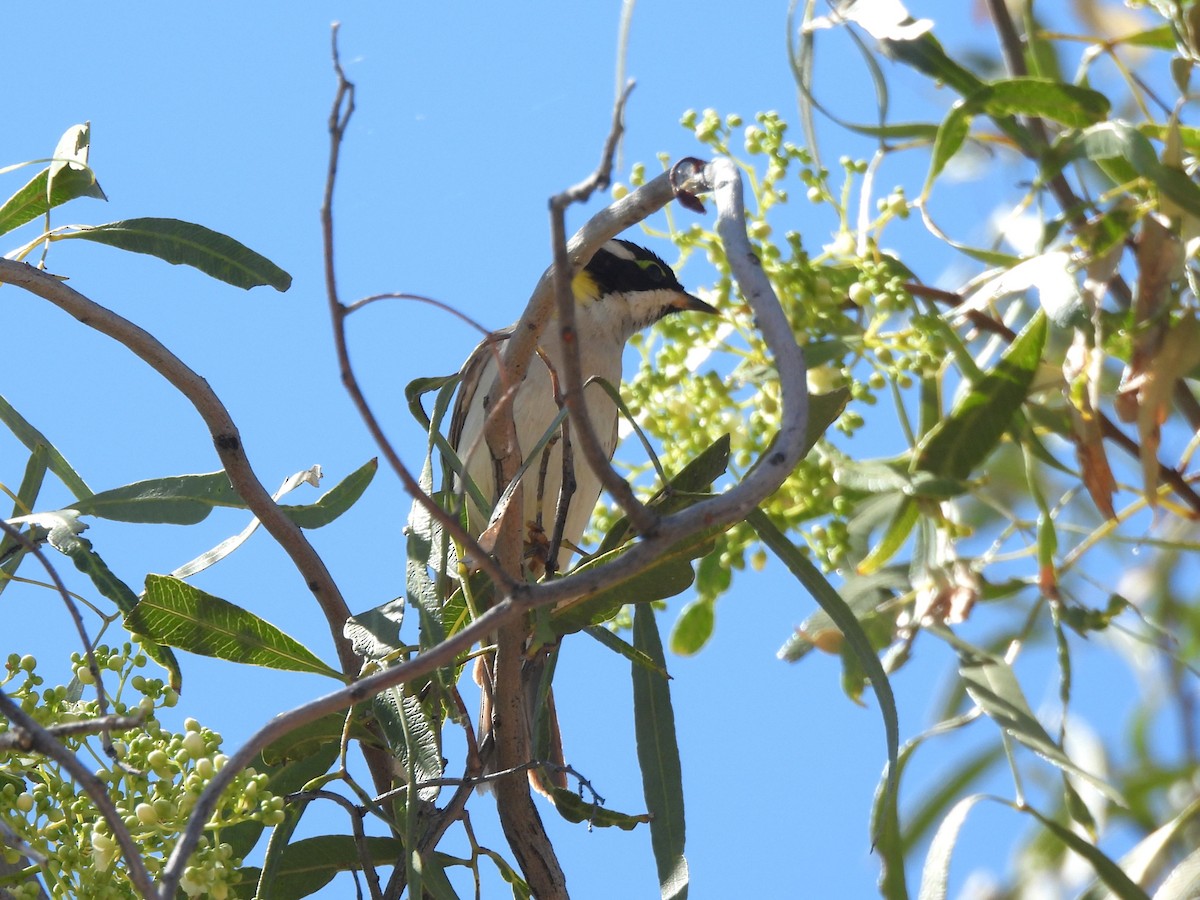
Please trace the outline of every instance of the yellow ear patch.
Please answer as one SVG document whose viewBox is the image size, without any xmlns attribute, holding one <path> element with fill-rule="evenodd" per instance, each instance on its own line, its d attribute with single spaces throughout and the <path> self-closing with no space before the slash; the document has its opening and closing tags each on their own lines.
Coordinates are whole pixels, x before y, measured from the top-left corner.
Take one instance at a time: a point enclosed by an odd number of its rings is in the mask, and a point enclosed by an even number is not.
<svg viewBox="0 0 1200 900">
<path fill-rule="evenodd" d="M 572 279 L 572 293 L 577 304 L 589 300 L 594 300 L 598 298 L 600 293 L 599 285 L 593 276 L 586 270 L 582 270 Z"/>
</svg>

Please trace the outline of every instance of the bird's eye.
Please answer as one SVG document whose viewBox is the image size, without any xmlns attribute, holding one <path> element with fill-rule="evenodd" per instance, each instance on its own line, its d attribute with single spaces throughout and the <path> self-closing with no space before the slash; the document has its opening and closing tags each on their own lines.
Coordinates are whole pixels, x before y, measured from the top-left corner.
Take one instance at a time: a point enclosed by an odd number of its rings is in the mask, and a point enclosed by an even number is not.
<svg viewBox="0 0 1200 900">
<path fill-rule="evenodd" d="M 655 283 L 659 283 L 668 279 L 662 266 L 652 261 L 647 261 L 642 264 L 643 271 L 651 282 Z"/>
</svg>

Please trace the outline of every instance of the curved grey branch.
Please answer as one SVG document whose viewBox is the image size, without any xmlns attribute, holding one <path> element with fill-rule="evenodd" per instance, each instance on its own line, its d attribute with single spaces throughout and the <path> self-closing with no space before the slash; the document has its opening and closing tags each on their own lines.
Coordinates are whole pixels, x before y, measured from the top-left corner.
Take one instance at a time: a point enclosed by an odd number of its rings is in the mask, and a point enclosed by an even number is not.
<svg viewBox="0 0 1200 900">
<path fill-rule="evenodd" d="M 237 428 L 223 404 L 203 378 L 189 367 L 151 334 L 118 314 L 94 302 L 53 276 L 24 263 L 0 259 L 0 282 L 20 287 L 64 310 L 85 325 L 119 342 L 159 373 L 191 403 L 208 427 L 218 456 L 234 488 L 263 526 L 287 553 L 321 607 L 329 624 L 343 672 L 351 676 L 359 669 L 359 663 L 348 642 L 342 636 L 342 628 L 350 613 L 340 592 L 324 563 L 296 524 L 286 516 L 259 480 L 249 463 Z"/>
</svg>

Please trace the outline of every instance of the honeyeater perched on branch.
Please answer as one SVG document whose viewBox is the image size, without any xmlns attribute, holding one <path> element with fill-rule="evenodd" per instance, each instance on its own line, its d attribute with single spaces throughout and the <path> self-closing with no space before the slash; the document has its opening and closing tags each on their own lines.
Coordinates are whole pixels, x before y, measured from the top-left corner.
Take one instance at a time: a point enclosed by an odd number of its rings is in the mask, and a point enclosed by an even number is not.
<svg viewBox="0 0 1200 900">
<path fill-rule="evenodd" d="M 714 307 L 687 292 L 669 266 L 651 251 L 627 241 L 615 239 L 605 243 L 572 281 L 577 335 L 586 411 L 604 453 L 611 459 L 617 445 L 619 414 L 613 399 L 594 379 L 620 385 L 624 346 L 634 334 L 669 314 L 690 311 L 716 314 Z M 556 315 L 545 324 L 539 347 L 513 400 L 513 414 L 519 446 L 528 459 L 521 478 L 527 550 L 527 572 L 535 576 L 566 562 L 577 547 L 597 505 L 601 490 L 601 478 L 591 469 L 575 441 L 566 472 L 568 487 L 573 476 L 576 489 L 565 498 L 565 511 L 559 511 L 559 495 L 564 473 L 562 427 L 536 458 L 531 453 L 547 436 L 562 408 L 564 353 Z M 489 336 L 472 352 L 461 370 L 461 380 L 448 437 L 467 474 L 487 500 L 494 504 L 501 492 L 496 489 L 495 466 L 484 436 L 488 413 L 497 403 L 487 392 L 504 388 L 496 381 L 504 346 L 515 325 Z M 488 524 L 491 510 L 480 508 L 466 493 L 469 531 L 481 536 Z M 481 739 L 490 727 L 486 667 L 476 672 L 486 698 L 480 724 Z M 562 547 L 567 549 L 558 560 L 547 560 L 547 548 L 560 546 L 552 540 L 559 526 Z"/>
</svg>

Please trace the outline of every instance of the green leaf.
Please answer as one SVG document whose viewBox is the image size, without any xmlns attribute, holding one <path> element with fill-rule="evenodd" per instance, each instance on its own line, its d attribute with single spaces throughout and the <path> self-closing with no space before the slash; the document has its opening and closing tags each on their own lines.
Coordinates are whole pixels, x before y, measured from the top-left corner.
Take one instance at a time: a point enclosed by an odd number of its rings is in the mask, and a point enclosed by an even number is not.
<svg viewBox="0 0 1200 900">
<path fill-rule="evenodd" d="M 947 895 L 947 890 L 951 857 L 961 828 L 967 815 L 976 803 L 983 799 L 989 799 L 986 795 L 976 794 L 964 798 L 955 805 L 943 820 L 934 836 L 927 853 L 918 896 L 920 900 L 943 900 Z"/>
<path fill-rule="evenodd" d="M 929 431 L 917 447 L 916 468 L 942 477 L 964 479 L 991 454 L 1027 397 L 1040 361 L 1047 334 L 1047 317 L 1040 309 L 1002 355 L 996 366 L 968 388 L 950 414 Z"/>
<path fill-rule="evenodd" d="M 363 494 L 377 472 L 378 460 L 373 458 L 353 472 L 311 504 L 297 505 L 280 505 L 281 510 L 298 526 L 309 529 L 319 528 L 332 522 L 350 508 Z"/>
<path fill-rule="evenodd" d="M 275 793 L 288 793 L 298 790 L 312 778 L 325 773 L 336 757 L 345 727 L 346 714 L 342 713 L 331 713 L 292 730 L 269 744 L 260 753 L 261 771 L 269 771 L 273 781 L 278 781 L 279 789 L 272 788 Z M 319 770 L 301 779 L 301 775 L 287 776 L 283 774 L 290 765 L 323 757 L 330 747 L 334 752 L 321 769 L 319 763 L 315 764 Z M 356 719 L 350 729 L 350 737 L 380 744 L 379 739 L 372 736 Z"/>
<path fill-rule="evenodd" d="M 45 444 L 37 444 L 28 458 L 23 476 L 14 501 L 13 512 L 10 518 L 14 518 L 31 513 L 35 507 L 37 498 L 41 490 L 48 467 L 47 461 L 49 450 Z M 25 556 L 25 546 L 14 537 L 5 532 L 0 538 L 0 594 L 9 585 Z"/>
<path fill-rule="evenodd" d="M 311 895 L 325 886 L 341 871 L 361 871 L 362 863 L 355 839 L 350 835 L 324 835 L 289 843 L 282 852 L 276 873 L 269 886 L 271 900 L 296 900 Z M 362 844 L 369 864 L 376 867 L 393 866 L 405 853 L 402 843 L 394 838 L 366 836 Z"/>
<path fill-rule="evenodd" d="M 662 900 L 686 900 L 689 883 L 688 865 L 684 854 L 685 840 L 684 802 L 680 761 L 668 679 L 635 664 L 632 671 L 637 752 L 647 807 L 651 817 L 651 840 L 657 867 Z M 653 608 L 639 604 L 634 610 L 634 645 L 661 666 L 666 666 Z"/>
<path fill-rule="evenodd" d="M 606 647 L 621 655 L 632 663 L 649 669 L 659 674 L 663 677 L 669 677 L 665 667 L 657 664 L 650 657 L 627 642 L 608 628 L 603 626 L 590 626 L 582 630 Z"/>
<path fill-rule="evenodd" d="M 1114 162 L 1118 168 L 1110 170 L 1110 175 L 1118 184 L 1128 180 L 1131 174 L 1148 179 L 1162 192 L 1191 215 L 1200 217 L 1200 187 L 1181 171 L 1163 164 L 1149 140 L 1134 127 L 1120 120 L 1097 124 L 1071 137 L 1055 148 L 1057 156 L 1064 162 L 1074 159 L 1086 158 L 1100 164 L 1102 168 Z"/>
<path fill-rule="evenodd" d="M 400 628 L 404 618 L 405 600 L 401 597 L 349 618 L 343 628 L 343 634 L 352 644 L 355 654 L 369 660 L 380 660 L 403 649 L 404 645 L 400 638 Z"/>
<path fill-rule="evenodd" d="M 232 487 L 227 474 L 222 470 L 213 473 L 177 476 L 145 480 L 99 493 L 75 503 L 72 507 L 81 513 L 124 522 L 190 525 L 204 520 L 215 506 L 244 508 L 244 502 Z"/>
<path fill-rule="evenodd" d="M 1105 781 L 1077 765 L 1039 722 L 1027 703 L 1013 670 L 1005 661 L 960 639 L 944 627 L 932 626 L 931 630 L 949 643 L 958 651 L 960 659 L 959 673 L 968 694 L 990 719 L 1012 738 L 1063 771 L 1083 779 L 1120 805 L 1128 805 L 1118 790 Z"/>
<path fill-rule="evenodd" d="M 1168 822 L 1156 829 L 1144 838 L 1120 860 L 1121 871 L 1140 884 L 1146 884 L 1167 858 L 1173 843 L 1180 838 L 1182 832 L 1200 813 L 1200 798 L 1196 798 Z M 1100 885 L 1094 883 L 1080 896 L 1079 900 L 1113 900 L 1111 891 L 1102 890 Z M 1174 895 L 1181 900 L 1191 895 Z M 1154 900 L 1160 900 L 1157 893 Z"/>
<path fill-rule="evenodd" d="M 110 570 L 105 562 L 94 550 L 89 540 L 74 535 L 67 543 L 57 544 L 56 548 L 70 558 L 78 570 L 87 575 L 100 593 L 114 602 L 127 618 L 139 603 L 137 595 L 119 578 Z M 131 629 L 141 636 L 140 642 L 149 657 L 169 672 L 171 687 L 178 691 L 181 686 L 181 670 L 171 649 L 141 632 Z"/>
<path fill-rule="evenodd" d="M 404 685 L 385 689 L 373 697 L 372 707 L 398 764 L 421 782 L 441 778 L 443 771 L 440 736 L 436 723 L 417 698 L 408 693 Z M 418 793 L 422 800 L 434 800 L 441 789 L 436 786 L 421 788 Z"/>
<path fill-rule="evenodd" d="M 906 497 L 900 505 L 880 540 L 871 551 L 856 567 L 859 574 L 868 575 L 877 571 L 883 566 L 897 553 L 907 540 L 919 517 L 920 507 L 916 501 Z"/>
<path fill-rule="evenodd" d="M 767 547 L 779 557 L 835 623 L 869 679 L 879 702 L 881 715 L 884 721 L 889 773 L 889 799 L 885 805 L 891 812 L 877 819 L 878 827 L 884 827 L 886 822 L 895 818 L 896 790 L 896 766 L 899 749 L 899 726 L 894 696 L 887 676 L 870 641 L 852 610 L 822 574 L 776 526 L 762 510 L 756 508 L 746 519 Z"/>
<path fill-rule="evenodd" d="M 627 831 L 650 821 L 650 814 L 633 815 L 622 813 L 585 801 L 575 791 L 550 785 L 548 798 L 562 817 L 569 822 L 578 823 L 585 822 L 594 827 L 615 827 Z"/>
<path fill-rule="evenodd" d="M 1112 889 L 1116 897 L 1126 900 L 1149 900 L 1148 895 L 1131 880 L 1116 863 L 1094 845 L 1068 828 L 1030 807 L 1025 807 L 1020 810 L 1037 818 L 1043 826 L 1068 847 L 1089 862 L 1101 880 Z"/>
<path fill-rule="evenodd" d="M 58 235 L 59 239 L 77 238 L 104 244 L 128 251 L 152 255 L 172 264 L 192 266 L 210 276 L 235 286 L 247 289 L 267 284 L 279 291 L 286 291 L 291 285 L 291 276 L 269 260 L 232 238 L 203 226 L 174 219 L 145 217 L 125 220 L 85 228 L 79 231 Z"/>
<path fill-rule="evenodd" d="M 0 207 L 0 234 L 5 234 L 46 213 L 50 209 L 80 197 L 89 197 L 108 200 L 95 178 L 93 170 L 87 165 L 90 136 L 90 124 L 74 125 L 65 132 L 60 140 L 51 165 L 39 172 Z"/>
<path fill-rule="evenodd" d="M 709 491 L 714 481 L 727 471 L 731 445 L 730 434 L 724 434 L 686 463 L 682 469 L 668 481 L 668 487 L 656 493 L 647 504 L 662 515 L 679 511 L 695 502 L 695 494 Z M 615 549 L 629 539 L 629 525 L 627 517 L 622 516 L 612 526 L 601 542 L 595 554 L 599 556 Z"/>
<path fill-rule="evenodd" d="M 229 661 L 291 671 L 310 672 L 340 679 L 341 675 L 324 663 L 301 644 L 270 623 L 235 605 L 198 589 L 181 580 L 161 575 L 147 574 L 145 595 L 131 612 L 126 614 L 125 624 L 131 631 L 176 648 Z"/>
<path fill-rule="evenodd" d="M 82 499 L 92 496 L 93 492 L 48 439 L 13 408 L 4 397 L 0 395 L 0 420 L 26 448 L 33 452 L 40 445 L 46 448 L 48 467 L 63 483 L 76 499 Z"/>
<path fill-rule="evenodd" d="M 625 579 L 601 591 L 566 603 L 553 610 L 549 625 L 555 635 L 566 635 L 611 618 L 626 603 L 642 604 L 675 596 L 688 588 L 694 580 L 692 561 L 711 552 L 714 536 L 723 529 L 708 529 L 687 537 L 664 551 L 646 568 L 628 575 Z M 571 571 L 585 571 L 604 564 L 628 552 L 629 546 L 623 546 L 604 554 L 591 557 Z"/>
<path fill-rule="evenodd" d="M 679 655 L 688 656 L 697 653 L 711 637 L 715 624 L 715 604 L 712 598 L 699 598 L 688 603 L 681 611 L 673 626 L 669 642 L 672 652 Z"/>
<path fill-rule="evenodd" d="M 1110 102 L 1104 94 L 1077 85 L 1033 77 L 1023 77 L 988 83 L 969 94 L 952 109 L 938 130 L 930 170 L 925 187 L 926 193 L 950 159 L 956 154 L 966 139 L 973 116 L 985 114 L 997 120 L 1016 115 L 1054 120 L 1072 128 L 1083 128 L 1106 120 L 1110 110 Z"/>
</svg>

